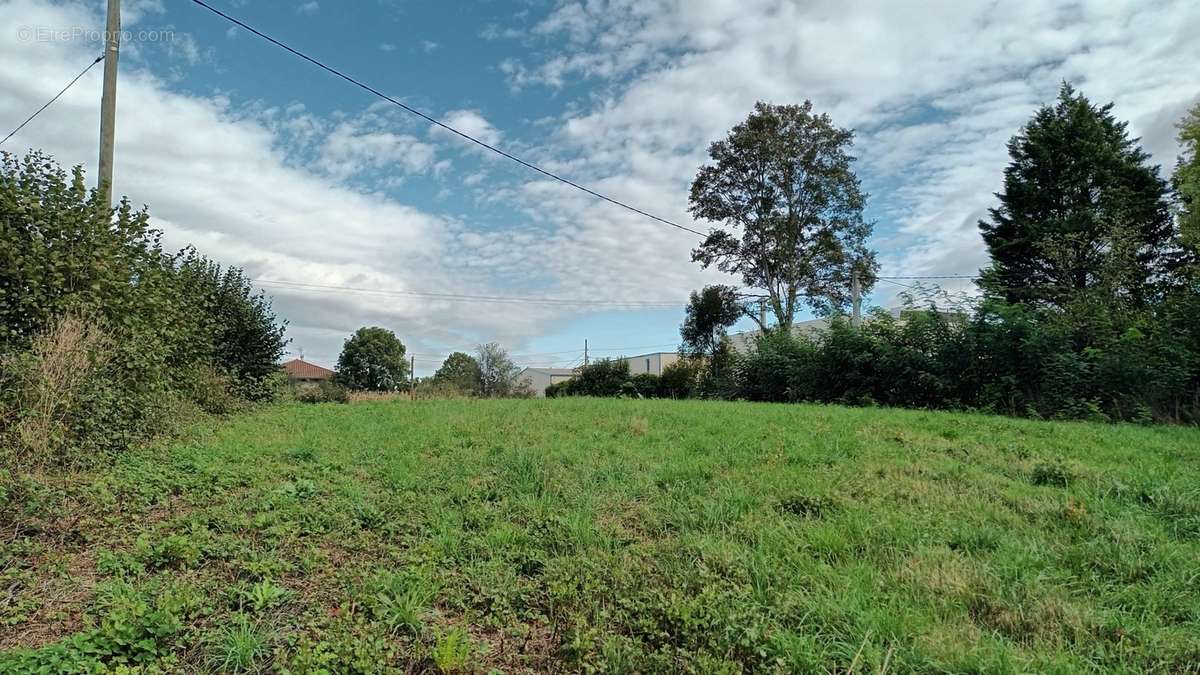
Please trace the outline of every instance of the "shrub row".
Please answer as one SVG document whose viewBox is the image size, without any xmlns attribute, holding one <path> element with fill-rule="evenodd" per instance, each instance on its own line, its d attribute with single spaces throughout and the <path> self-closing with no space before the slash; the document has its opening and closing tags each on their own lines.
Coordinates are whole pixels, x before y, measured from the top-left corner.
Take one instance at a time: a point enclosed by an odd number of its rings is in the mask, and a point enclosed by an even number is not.
<svg viewBox="0 0 1200 675">
<path fill-rule="evenodd" d="M 1105 421 L 1200 422 L 1200 304 L 1194 296 L 1164 304 L 1155 310 L 1119 318 L 1098 310 L 1091 311 L 1086 322 L 1074 326 L 1068 317 L 1001 303 L 987 303 L 971 316 L 957 316 L 931 311 L 909 312 L 901 322 L 881 313 L 859 330 L 842 321 L 834 321 L 828 331 L 807 338 L 772 333 L 759 339 L 756 349 L 736 361 L 734 377 L 738 397 L 762 401 L 811 401 L 927 408 L 976 409 L 1018 416 Z"/>
<path fill-rule="evenodd" d="M 575 378 L 551 387 L 546 395 L 736 398 L 755 401 L 831 403 L 941 409 L 972 409 L 1017 416 L 1104 421 L 1162 421 L 1190 423 L 1200 422 L 1200 294 L 1191 289 L 1137 311 L 1114 310 L 1099 303 L 1074 311 L 1049 311 L 992 300 L 965 314 L 911 308 L 898 319 L 880 310 L 859 329 L 838 318 L 827 330 L 802 336 L 773 331 L 760 337 L 747 354 L 724 351 L 716 369 L 701 361 L 684 360 L 667 369 L 661 378 L 650 375 L 631 376 L 624 361 L 600 361 L 580 369 Z"/>
<path fill-rule="evenodd" d="M 87 190 L 79 167 L 69 176 L 46 156 L 33 152 L 21 160 L 5 152 L 0 159 L 0 360 L 0 460 L 14 460 L 23 466 L 76 461 L 123 449 L 131 443 L 161 433 L 196 411 L 223 413 L 245 402 L 270 398 L 277 387 L 278 361 L 284 347 L 283 328 L 264 297 L 255 293 L 241 269 L 225 269 L 190 248 L 176 254 L 166 254 L 145 210 L 135 211 L 125 200 L 112 212 L 103 207 L 95 192 Z"/>
<path fill-rule="evenodd" d="M 580 368 L 572 379 L 549 386 L 545 392 L 547 397 L 573 396 L 663 398 L 679 399 L 701 397 L 704 383 L 704 363 L 698 360 L 682 359 L 665 367 L 661 376 L 649 373 L 630 375 L 628 362 L 621 360 L 602 359 Z"/>
</svg>

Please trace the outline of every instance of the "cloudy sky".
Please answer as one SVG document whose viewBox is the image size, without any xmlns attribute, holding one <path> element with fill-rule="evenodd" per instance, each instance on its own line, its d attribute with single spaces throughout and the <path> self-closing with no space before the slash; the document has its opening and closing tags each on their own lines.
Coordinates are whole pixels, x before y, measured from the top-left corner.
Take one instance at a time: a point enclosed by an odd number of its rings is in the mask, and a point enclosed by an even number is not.
<svg viewBox="0 0 1200 675">
<path fill-rule="evenodd" d="M 975 273 L 986 258 L 974 224 L 993 202 L 1006 157 L 1004 143 L 1067 79 L 1096 101 L 1110 101 L 1158 162 L 1169 169 L 1177 152 L 1173 125 L 1200 93 L 1200 7 L 1192 0 L 971 1 L 739 0 L 365 0 L 361 2 L 236 0 L 208 2 L 454 127 L 654 214 L 703 230 L 687 213 L 687 188 L 709 144 L 747 114 L 756 100 L 784 103 L 809 100 L 858 133 L 856 147 L 884 275 Z M 268 290 L 298 352 L 331 365 L 345 336 L 363 324 L 394 329 L 418 357 L 418 373 L 430 373 L 448 351 L 499 340 L 525 364 L 565 366 L 577 360 L 585 337 L 599 355 L 668 349 L 675 344 L 687 291 L 721 278 L 688 262 L 696 237 L 586 196 L 478 149 L 234 27 L 187 0 L 125 0 L 115 178 L 116 190 L 149 210 L 172 248 L 192 244 L 222 263 L 242 266 Z M 100 53 L 104 1 L 0 0 L 0 130 L 5 134 Z M 98 65 L 55 105 L 4 146 L 7 151 L 43 148 L 63 162 L 95 169 L 101 69 Z M 889 306 L 899 287 L 878 287 L 871 300 Z"/>
</svg>

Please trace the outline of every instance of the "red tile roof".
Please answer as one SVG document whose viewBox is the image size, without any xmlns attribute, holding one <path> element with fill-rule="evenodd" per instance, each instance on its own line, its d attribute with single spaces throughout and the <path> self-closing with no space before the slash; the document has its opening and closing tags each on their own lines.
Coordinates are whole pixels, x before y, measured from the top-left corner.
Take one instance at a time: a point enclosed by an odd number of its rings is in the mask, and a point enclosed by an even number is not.
<svg viewBox="0 0 1200 675">
<path fill-rule="evenodd" d="M 294 359 L 281 365 L 290 379 L 332 379 L 335 375 L 334 371 L 328 369 L 299 359 Z"/>
</svg>

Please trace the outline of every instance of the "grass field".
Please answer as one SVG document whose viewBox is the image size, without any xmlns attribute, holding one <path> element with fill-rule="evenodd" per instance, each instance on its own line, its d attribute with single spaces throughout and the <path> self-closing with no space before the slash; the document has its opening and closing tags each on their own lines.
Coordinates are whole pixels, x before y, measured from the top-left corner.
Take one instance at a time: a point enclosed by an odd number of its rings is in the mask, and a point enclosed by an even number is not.
<svg viewBox="0 0 1200 675">
<path fill-rule="evenodd" d="M 730 403 L 574 399 L 544 401 L 402 401 L 267 408 L 197 432 L 187 441 L 130 454 L 109 468 L 68 479 L 24 481 L 0 496 L 10 523 L 0 524 L 0 671 L 86 669 L 98 662 L 144 664 L 147 670 L 566 672 L 1200 672 L 1200 430 L 1033 422 L 964 414 Z"/>
</svg>

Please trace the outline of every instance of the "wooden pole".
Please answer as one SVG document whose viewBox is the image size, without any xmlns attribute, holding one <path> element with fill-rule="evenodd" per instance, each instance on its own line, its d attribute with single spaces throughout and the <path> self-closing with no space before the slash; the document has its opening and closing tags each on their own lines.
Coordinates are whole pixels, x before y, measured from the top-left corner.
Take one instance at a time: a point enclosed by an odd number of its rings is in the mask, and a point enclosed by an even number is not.
<svg viewBox="0 0 1200 675">
<path fill-rule="evenodd" d="M 102 94 L 98 180 L 97 188 L 100 194 L 102 204 L 106 212 L 111 209 L 115 134 L 116 92 L 121 29 L 120 0 L 108 0 L 107 5 L 103 90 Z"/>
</svg>

